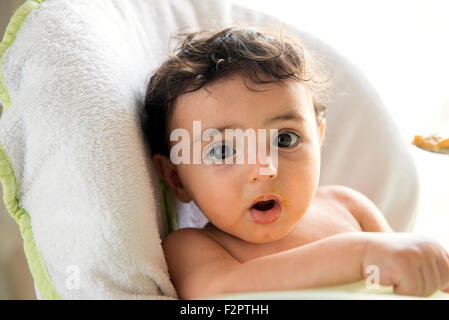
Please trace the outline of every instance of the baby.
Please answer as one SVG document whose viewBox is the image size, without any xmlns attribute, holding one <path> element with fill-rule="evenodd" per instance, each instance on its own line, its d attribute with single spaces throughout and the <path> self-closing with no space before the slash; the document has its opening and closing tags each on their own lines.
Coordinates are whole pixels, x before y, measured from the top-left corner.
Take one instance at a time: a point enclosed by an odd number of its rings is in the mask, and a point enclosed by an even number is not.
<svg viewBox="0 0 449 320">
<path fill-rule="evenodd" d="M 174 54 L 154 73 L 149 84 L 142 119 L 142 128 L 150 149 L 156 172 L 178 199 L 184 202 L 194 201 L 210 221 L 203 229 L 187 228 L 173 231 L 162 243 L 171 278 L 181 299 L 194 299 L 225 293 L 303 289 L 355 282 L 367 278 L 367 267 L 374 265 L 379 269 L 379 284 L 392 285 L 396 294 L 426 296 L 449 287 L 449 254 L 436 242 L 429 238 L 406 233 L 395 233 L 376 206 L 365 196 L 354 190 L 340 185 L 318 186 L 320 171 L 320 153 L 325 133 L 325 108 L 320 100 L 320 88 L 323 84 L 313 62 L 298 40 L 290 35 L 273 33 L 252 28 L 234 27 L 215 32 L 194 32 L 185 34 Z M 257 134 L 257 159 L 249 161 L 255 150 L 235 142 L 236 135 L 226 134 L 240 130 L 250 133 L 260 129 L 267 129 Z M 246 154 L 247 158 L 236 164 L 236 157 Z M 269 149 L 262 157 L 260 150 Z"/>
</svg>

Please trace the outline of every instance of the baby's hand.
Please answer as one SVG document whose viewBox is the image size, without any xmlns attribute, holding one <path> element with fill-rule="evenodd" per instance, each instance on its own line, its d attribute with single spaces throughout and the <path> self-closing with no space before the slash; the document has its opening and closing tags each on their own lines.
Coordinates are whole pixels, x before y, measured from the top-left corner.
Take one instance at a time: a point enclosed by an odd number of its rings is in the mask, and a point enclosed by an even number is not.
<svg viewBox="0 0 449 320">
<path fill-rule="evenodd" d="M 394 293 L 402 295 L 428 296 L 439 290 L 449 290 L 449 254 L 439 243 L 430 238 L 414 234 L 404 233 L 378 233 L 370 240 L 366 250 L 363 262 L 363 271 L 370 265 L 376 265 L 379 269 L 380 285 L 394 285 Z"/>
</svg>

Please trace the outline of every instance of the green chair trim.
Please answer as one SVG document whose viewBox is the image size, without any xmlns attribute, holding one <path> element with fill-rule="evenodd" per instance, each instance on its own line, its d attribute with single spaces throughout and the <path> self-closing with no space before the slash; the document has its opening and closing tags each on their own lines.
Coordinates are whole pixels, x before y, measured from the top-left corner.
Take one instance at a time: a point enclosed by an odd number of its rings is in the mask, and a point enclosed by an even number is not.
<svg viewBox="0 0 449 320">
<path fill-rule="evenodd" d="M 37 246 L 32 232 L 31 219 L 27 211 L 19 206 L 19 200 L 17 196 L 18 185 L 10 160 L 2 144 L 0 142 L 0 179 L 3 190 L 3 200 L 10 215 L 14 218 L 20 229 L 23 241 L 24 250 L 32 276 L 39 292 L 44 299 L 61 299 L 54 286 L 51 280 Z M 7 110 L 11 104 L 10 97 L 3 76 L 2 69 L 4 54 L 9 47 L 14 41 L 21 27 L 26 20 L 28 14 L 39 7 L 45 0 L 28 0 L 15 12 L 8 25 L 6 31 L 0 44 L 0 98 L 3 104 L 3 113 Z"/>
</svg>

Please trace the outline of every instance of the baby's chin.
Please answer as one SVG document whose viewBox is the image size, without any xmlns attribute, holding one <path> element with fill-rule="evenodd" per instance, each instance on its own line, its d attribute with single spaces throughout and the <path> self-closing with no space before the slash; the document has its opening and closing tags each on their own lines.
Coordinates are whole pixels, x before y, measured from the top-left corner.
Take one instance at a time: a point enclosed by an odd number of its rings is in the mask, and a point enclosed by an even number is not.
<svg viewBox="0 0 449 320">
<path fill-rule="evenodd" d="M 247 239 L 240 239 L 242 240 L 249 243 L 254 244 L 272 244 L 276 242 L 280 241 L 286 237 L 287 236 L 282 236 L 284 237 L 266 237 L 259 239 L 260 238 L 254 239 L 255 238 Z"/>
<path fill-rule="evenodd" d="M 292 231 L 295 227 L 302 216 L 298 216 L 294 219 L 285 212 L 284 211 L 284 215 L 281 215 L 281 218 L 273 223 L 261 225 L 262 224 L 256 224 L 251 220 L 250 225 L 247 230 L 242 230 L 238 233 L 241 235 L 238 237 L 247 242 L 257 244 L 265 244 L 277 242 L 283 240 L 289 236 Z"/>
<path fill-rule="evenodd" d="M 250 235 L 250 231 L 242 231 L 238 234 L 232 234 L 237 237 L 243 241 L 254 244 L 265 244 L 274 243 L 282 240 L 286 238 L 290 232 L 292 228 L 284 228 L 280 230 L 279 228 L 262 228 L 265 230 L 259 230 L 255 232 L 253 231 Z"/>
<path fill-rule="evenodd" d="M 303 215 L 292 215 L 286 210 L 282 210 L 280 217 L 271 223 L 266 223 L 262 224 L 258 223 L 252 218 L 250 213 L 245 214 L 239 219 L 234 220 L 232 223 L 224 224 L 223 221 L 215 221 L 216 223 L 210 222 L 218 229 L 233 237 L 245 242 L 253 244 L 266 244 L 278 242 L 287 238 Z"/>
</svg>

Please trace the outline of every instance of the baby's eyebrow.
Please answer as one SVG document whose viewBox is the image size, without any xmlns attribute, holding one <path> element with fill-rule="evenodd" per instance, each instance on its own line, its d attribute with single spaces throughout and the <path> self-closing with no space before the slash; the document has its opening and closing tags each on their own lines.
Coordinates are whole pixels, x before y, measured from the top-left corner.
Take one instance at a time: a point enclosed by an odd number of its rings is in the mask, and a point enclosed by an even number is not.
<svg viewBox="0 0 449 320">
<path fill-rule="evenodd" d="M 290 110 L 286 112 L 275 116 L 265 120 L 263 124 L 264 126 L 270 123 L 278 121 L 291 121 L 306 122 L 305 118 L 295 110 Z M 228 125 L 221 126 L 218 128 L 214 128 L 217 130 L 222 133 L 227 129 L 238 129 L 242 127 L 235 124 L 230 124 Z M 194 142 L 199 141 L 201 140 L 201 136 L 197 136 L 193 141 Z M 212 135 L 207 135 L 203 138 L 208 138 L 214 134 L 210 134 Z M 202 135 L 207 129 L 211 129 L 212 128 L 208 128 L 203 131 Z M 208 141 L 204 141 L 202 142 L 206 142 Z"/>
<path fill-rule="evenodd" d="M 192 141 L 195 142 L 199 141 L 202 139 L 202 136 L 205 136 L 203 137 L 204 139 L 208 139 L 210 137 L 216 135 L 211 131 L 210 130 L 209 134 L 204 134 L 204 133 L 206 130 L 215 129 L 222 133 L 226 130 L 224 129 L 241 129 L 241 126 L 237 126 L 236 124 L 228 124 L 230 125 L 225 125 L 218 128 L 207 128 L 204 130 L 203 131 L 200 136 L 198 136 Z M 202 141 L 202 143 L 208 142 L 206 141 Z"/>
<path fill-rule="evenodd" d="M 269 119 L 265 120 L 264 125 L 266 125 L 272 122 L 284 120 L 283 121 L 291 120 L 295 121 L 304 122 L 306 121 L 304 117 L 295 110 L 290 110 L 285 113 L 277 115 Z"/>
</svg>

